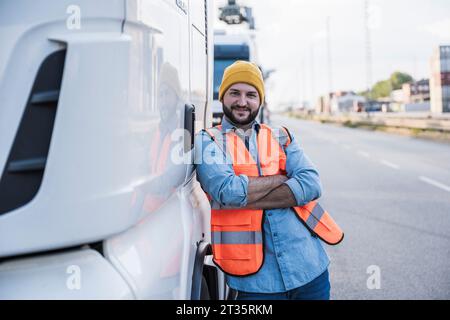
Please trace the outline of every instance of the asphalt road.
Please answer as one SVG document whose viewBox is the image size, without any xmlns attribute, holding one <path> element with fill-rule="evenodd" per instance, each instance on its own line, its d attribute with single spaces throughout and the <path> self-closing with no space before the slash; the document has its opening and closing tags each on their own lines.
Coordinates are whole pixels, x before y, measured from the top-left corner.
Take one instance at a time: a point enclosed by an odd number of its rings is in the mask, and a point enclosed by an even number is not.
<svg viewBox="0 0 450 320">
<path fill-rule="evenodd" d="M 272 115 L 272 124 L 281 124 L 289 128 L 319 171 L 323 185 L 322 206 L 326 208 L 344 230 L 346 238 L 337 246 L 325 246 L 331 261 L 330 269 L 332 290 L 332 299 L 450 299 L 450 145 L 389 134 L 346 128 Z"/>
</svg>

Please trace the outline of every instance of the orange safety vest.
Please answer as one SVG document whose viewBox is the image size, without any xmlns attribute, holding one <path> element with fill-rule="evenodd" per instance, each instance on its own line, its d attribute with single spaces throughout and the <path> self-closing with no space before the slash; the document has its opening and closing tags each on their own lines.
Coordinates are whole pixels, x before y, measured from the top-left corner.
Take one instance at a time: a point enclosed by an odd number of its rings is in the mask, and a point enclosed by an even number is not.
<svg viewBox="0 0 450 320">
<path fill-rule="evenodd" d="M 246 276 L 257 273 L 262 266 L 264 260 L 263 221 L 264 210 L 239 208 L 233 209 L 217 209 L 211 208 L 211 237 L 213 252 L 213 261 L 225 273 L 235 276 Z M 343 231 L 317 201 L 313 201 L 303 206 L 293 207 L 296 215 L 311 233 L 330 245 L 335 245 L 341 242 L 344 236 Z M 222 133 L 220 126 L 205 130 L 219 146 L 223 143 L 232 159 L 235 175 L 243 174 L 252 177 L 260 177 L 257 164 L 248 151 L 243 142 L 233 131 Z M 258 155 L 263 176 L 268 176 L 282 174 L 286 175 L 286 155 L 281 145 L 273 136 L 271 128 L 262 123 L 257 137 Z M 221 138 L 226 141 L 217 141 Z M 287 144 L 291 143 L 289 137 Z"/>
<path fill-rule="evenodd" d="M 171 149 L 171 143 L 170 134 L 165 135 L 164 139 L 161 139 L 161 133 L 159 127 L 156 132 L 156 136 L 152 142 L 150 152 L 150 171 L 153 175 L 160 176 L 163 174 L 166 169 L 166 167 Z M 150 194 L 146 194 L 143 206 L 145 212 L 153 212 L 157 210 L 164 202 L 167 198 L 167 196 L 157 195 L 148 193 Z"/>
<path fill-rule="evenodd" d="M 152 175 L 161 176 L 165 171 L 171 149 L 171 143 L 170 134 L 166 134 L 162 140 L 160 129 L 158 128 L 151 143 L 149 158 L 149 171 Z M 131 204 L 132 207 L 136 206 L 139 201 L 140 197 L 144 197 L 142 207 L 145 212 L 150 213 L 155 211 L 160 208 L 168 196 L 159 195 L 139 190 L 136 190 L 133 194 Z"/>
</svg>

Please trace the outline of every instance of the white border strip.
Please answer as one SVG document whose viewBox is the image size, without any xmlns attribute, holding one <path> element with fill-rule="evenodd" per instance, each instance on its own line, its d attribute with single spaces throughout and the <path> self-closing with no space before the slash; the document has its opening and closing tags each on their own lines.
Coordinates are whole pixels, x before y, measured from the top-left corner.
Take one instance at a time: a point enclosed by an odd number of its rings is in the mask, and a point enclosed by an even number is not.
<svg viewBox="0 0 450 320">
<path fill-rule="evenodd" d="M 422 181 L 439 188 L 448 192 L 450 192 L 450 187 L 446 185 L 429 178 L 422 176 L 421 176 L 418 178 Z"/>
</svg>

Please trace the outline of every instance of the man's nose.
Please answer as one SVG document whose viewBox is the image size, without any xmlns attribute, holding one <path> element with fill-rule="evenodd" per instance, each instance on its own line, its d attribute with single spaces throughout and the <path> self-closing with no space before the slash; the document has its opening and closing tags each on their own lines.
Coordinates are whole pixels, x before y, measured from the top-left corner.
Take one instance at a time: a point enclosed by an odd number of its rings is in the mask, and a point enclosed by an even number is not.
<svg viewBox="0 0 450 320">
<path fill-rule="evenodd" d="M 247 105 L 247 101 L 246 100 L 245 95 L 240 95 L 238 100 L 237 103 L 240 106 L 245 106 Z"/>
</svg>

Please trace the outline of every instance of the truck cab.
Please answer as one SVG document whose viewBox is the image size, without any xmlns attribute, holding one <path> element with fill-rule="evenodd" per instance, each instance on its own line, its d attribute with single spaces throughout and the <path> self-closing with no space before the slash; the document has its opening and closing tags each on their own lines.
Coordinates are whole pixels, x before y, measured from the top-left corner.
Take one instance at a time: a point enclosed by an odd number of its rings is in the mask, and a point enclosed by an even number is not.
<svg viewBox="0 0 450 320">
<path fill-rule="evenodd" d="M 43 0 L 38 2 L 18 0 L 1 2 L 0 7 L 0 146 L 0 299 L 199 299 L 203 297 L 222 299 L 227 295 L 223 274 L 210 263 L 210 204 L 195 176 L 192 151 L 194 134 L 211 125 L 211 111 L 213 88 L 212 0 L 96 0 Z"/>
</svg>

